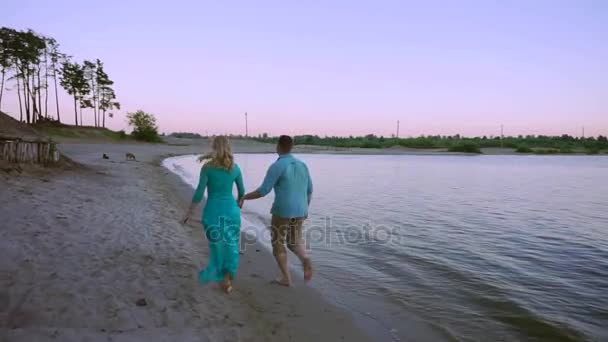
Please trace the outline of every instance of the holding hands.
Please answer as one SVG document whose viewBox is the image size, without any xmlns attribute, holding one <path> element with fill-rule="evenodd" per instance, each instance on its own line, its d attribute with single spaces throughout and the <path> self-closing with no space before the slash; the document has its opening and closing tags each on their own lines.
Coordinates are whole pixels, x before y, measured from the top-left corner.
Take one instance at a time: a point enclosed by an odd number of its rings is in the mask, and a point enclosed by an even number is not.
<svg viewBox="0 0 608 342">
<path fill-rule="evenodd" d="M 253 200 L 262 197 L 262 196 L 257 190 L 252 192 L 251 192 L 238 199 L 238 205 L 241 209 L 246 200 Z"/>
</svg>

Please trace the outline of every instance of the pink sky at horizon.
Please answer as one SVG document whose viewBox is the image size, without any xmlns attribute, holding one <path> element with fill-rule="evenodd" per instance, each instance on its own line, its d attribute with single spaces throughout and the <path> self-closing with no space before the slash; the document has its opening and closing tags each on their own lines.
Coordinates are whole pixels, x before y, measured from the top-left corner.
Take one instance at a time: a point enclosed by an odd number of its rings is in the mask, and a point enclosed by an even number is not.
<svg viewBox="0 0 608 342">
<path fill-rule="evenodd" d="M 161 133 L 184 131 L 205 134 L 245 134 L 244 113 L 249 112 L 249 134 L 276 134 L 359 135 L 372 134 L 391 136 L 400 120 L 400 136 L 461 134 L 466 136 L 499 135 L 502 123 L 506 135 L 532 134 L 580 136 L 584 125 L 586 135 L 608 135 L 608 20 L 608 2 L 592 0 L 553 0 L 494 2 L 479 0 L 414 2 L 384 0 L 372 3 L 363 1 L 312 1 L 304 3 L 270 0 L 256 2 L 238 1 L 229 7 L 212 1 L 174 1 L 157 5 L 142 1 L 91 3 L 68 0 L 53 1 L 7 0 L 1 6 L 0 25 L 20 29 L 29 28 L 57 39 L 62 50 L 78 60 L 100 58 L 105 64 L 123 108 L 107 125 L 113 130 L 127 129 L 125 112 L 141 109 L 156 115 Z M 1 110 L 19 116 L 14 91 L 5 92 Z M 62 92 L 60 99 L 63 120 L 73 123 L 72 100 Z M 92 114 L 87 110 L 85 123 L 92 124 Z"/>
</svg>

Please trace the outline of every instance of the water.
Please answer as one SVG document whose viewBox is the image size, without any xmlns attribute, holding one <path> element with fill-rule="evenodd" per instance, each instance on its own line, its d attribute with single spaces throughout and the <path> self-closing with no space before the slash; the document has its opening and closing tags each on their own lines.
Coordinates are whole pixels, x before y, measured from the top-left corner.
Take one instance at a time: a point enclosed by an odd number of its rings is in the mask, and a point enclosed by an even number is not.
<svg viewBox="0 0 608 342">
<path fill-rule="evenodd" d="M 306 233 L 317 270 L 316 287 L 331 300 L 353 312 L 359 321 L 383 340 L 455 340 L 508 341 L 519 340 L 564 341 L 577 340 L 608 341 L 608 181 L 608 158 L 587 156 L 379 156 L 299 155 L 309 166 L 314 179 L 315 191 Z M 269 222 L 270 197 L 247 203 L 243 213 L 244 229 L 266 241 L 264 225 Z M 277 156 L 248 154 L 235 156 L 244 174 L 246 189 L 251 190 L 260 184 L 267 167 Z M 164 163 L 191 184 L 196 183 L 200 166 L 193 156 L 171 158 Z"/>
</svg>

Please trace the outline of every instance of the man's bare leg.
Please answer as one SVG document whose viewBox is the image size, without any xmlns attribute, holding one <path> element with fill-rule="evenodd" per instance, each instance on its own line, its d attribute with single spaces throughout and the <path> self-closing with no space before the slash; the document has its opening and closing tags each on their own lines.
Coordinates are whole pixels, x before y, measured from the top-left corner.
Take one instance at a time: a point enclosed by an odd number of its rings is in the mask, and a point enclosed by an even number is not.
<svg viewBox="0 0 608 342">
<path fill-rule="evenodd" d="M 311 280 L 313 272 L 312 264 L 310 259 L 307 255 L 302 238 L 302 228 L 303 220 L 299 219 L 294 222 L 291 222 L 287 236 L 287 244 L 289 248 L 299 259 L 303 266 L 304 280 L 307 281 Z"/>
<path fill-rule="evenodd" d="M 292 250 L 298 257 L 301 262 L 303 267 L 304 279 L 306 281 L 308 281 L 312 279 L 313 270 L 312 265 L 312 263 L 310 259 L 307 255 L 304 248 L 303 248 L 301 244 L 299 244 L 295 246 Z"/>
<path fill-rule="evenodd" d="M 285 248 L 285 234 L 288 227 L 286 220 L 280 218 L 273 215 L 271 224 L 272 226 L 272 240 L 273 254 L 282 275 L 274 281 L 276 283 L 280 285 L 287 286 L 291 286 L 291 279 L 288 264 L 287 252 Z"/>
<path fill-rule="evenodd" d="M 280 285 L 289 286 L 291 285 L 291 277 L 289 272 L 288 263 L 287 253 L 278 253 L 274 255 L 281 272 L 281 277 L 278 278 L 274 281 Z"/>
</svg>

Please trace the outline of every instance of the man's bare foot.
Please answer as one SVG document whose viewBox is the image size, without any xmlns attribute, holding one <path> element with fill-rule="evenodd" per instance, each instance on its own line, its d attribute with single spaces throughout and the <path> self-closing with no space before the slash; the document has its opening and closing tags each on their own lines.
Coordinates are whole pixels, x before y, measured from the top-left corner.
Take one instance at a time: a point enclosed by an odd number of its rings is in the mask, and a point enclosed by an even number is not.
<svg viewBox="0 0 608 342">
<path fill-rule="evenodd" d="M 291 285 L 291 281 L 282 277 L 280 277 L 271 281 L 271 284 L 279 285 L 281 286 L 290 287 Z"/>
<path fill-rule="evenodd" d="M 310 258 L 306 258 L 303 262 L 302 264 L 303 264 L 304 279 L 305 281 L 309 281 L 312 279 L 313 271 L 312 264 Z"/>
</svg>

